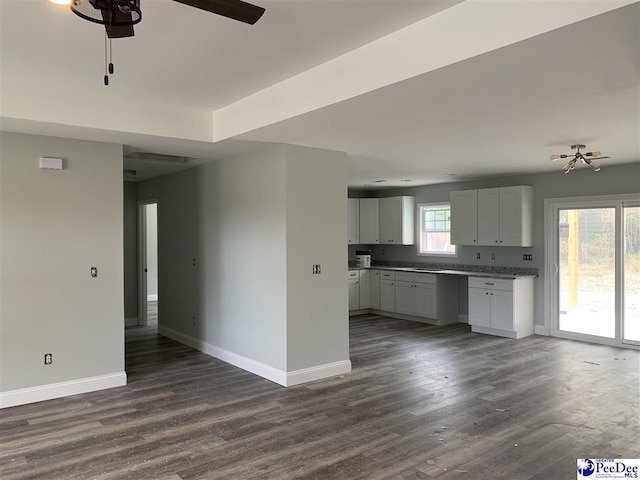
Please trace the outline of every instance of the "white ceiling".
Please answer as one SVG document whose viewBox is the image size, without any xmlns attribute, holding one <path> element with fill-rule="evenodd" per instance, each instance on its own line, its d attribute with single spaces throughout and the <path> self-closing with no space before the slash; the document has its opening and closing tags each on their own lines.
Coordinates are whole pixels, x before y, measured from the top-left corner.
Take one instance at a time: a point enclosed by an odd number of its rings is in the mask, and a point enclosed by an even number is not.
<svg viewBox="0 0 640 480">
<path fill-rule="evenodd" d="M 166 0 L 142 0 L 143 18 L 134 38 L 114 40 L 115 75 L 107 92 L 102 85 L 104 44 L 100 28 L 42 0 L 0 0 L 2 97 L 11 107 L 2 108 L 2 129 L 122 143 L 130 150 L 196 157 L 194 165 L 258 147 L 253 141 L 291 143 L 349 152 L 350 160 L 350 187 L 361 187 L 383 178 L 386 185 L 416 185 L 487 176 L 548 171 L 562 167 L 546 160 L 551 153 L 567 153 L 571 143 L 583 143 L 613 158 L 601 162 L 604 168 L 612 163 L 640 162 L 640 4 L 637 3 L 410 78 L 219 142 L 196 140 L 183 134 L 149 135 L 127 125 L 128 120 L 141 118 L 142 104 L 202 114 L 204 132 L 211 112 L 460 3 L 459 1 L 397 0 L 275 0 L 255 1 L 268 10 L 256 26 L 248 26 Z M 91 100 L 105 97 L 131 106 L 131 111 L 122 111 L 124 128 L 105 127 L 91 121 L 108 107 L 95 108 Z M 69 89 L 69 112 L 60 111 L 60 122 L 50 115 L 38 115 L 58 89 Z M 181 166 L 129 162 L 127 167 L 139 170 L 141 178 L 173 171 Z M 466 42 L 464 25 L 451 25 Z"/>
</svg>

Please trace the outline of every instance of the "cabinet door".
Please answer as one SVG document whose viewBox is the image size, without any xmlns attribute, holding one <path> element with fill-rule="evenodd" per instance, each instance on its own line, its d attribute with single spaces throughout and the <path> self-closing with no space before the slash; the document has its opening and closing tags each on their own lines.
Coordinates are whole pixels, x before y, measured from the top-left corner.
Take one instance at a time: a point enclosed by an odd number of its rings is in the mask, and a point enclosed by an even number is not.
<svg viewBox="0 0 640 480">
<path fill-rule="evenodd" d="M 359 199 L 348 198 L 348 244 L 359 244 Z"/>
<path fill-rule="evenodd" d="M 379 199 L 377 198 L 359 199 L 359 242 L 362 244 L 379 244 L 379 219 L 380 215 L 379 210 Z"/>
<path fill-rule="evenodd" d="M 491 328 L 509 331 L 515 331 L 514 318 L 514 309 L 513 292 L 496 290 L 490 292 L 491 304 Z"/>
<path fill-rule="evenodd" d="M 491 327 L 491 304 L 490 293 L 488 290 L 473 288 L 468 288 L 468 295 L 469 324 L 488 328 Z"/>
<path fill-rule="evenodd" d="M 466 191 L 455 191 L 450 193 L 451 207 L 451 244 L 458 245 L 477 245 L 478 216 L 477 215 L 477 190 L 470 190 Z"/>
<path fill-rule="evenodd" d="M 415 289 L 415 315 L 422 317 L 433 319 L 437 319 L 436 300 L 436 284 L 416 284 Z"/>
<path fill-rule="evenodd" d="M 370 290 L 370 308 L 376 309 L 380 309 L 380 272 L 377 270 L 370 270 L 370 284 L 369 282 Z"/>
<path fill-rule="evenodd" d="M 514 186 L 500 188 L 500 204 L 499 208 L 500 224 L 500 245 L 507 246 L 532 246 L 533 195 L 533 191 L 532 187 L 526 186 Z"/>
<path fill-rule="evenodd" d="M 489 189 L 482 189 L 478 190 L 478 245 L 491 246 L 496 246 L 500 244 L 500 188 L 491 188 Z"/>
<path fill-rule="evenodd" d="M 359 275 L 360 280 L 359 287 L 359 308 L 361 309 L 370 308 L 370 274 L 369 270 L 360 270 Z"/>
<path fill-rule="evenodd" d="M 410 315 L 415 314 L 415 301 L 414 292 L 415 288 L 413 284 L 409 282 L 397 281 L 395 287 L 396 305 L 395 312 Z"/>
<path fill-rule="evenodd" d="M 355 279 L 348 280 L 349 296 L 349 311 L 356 310 L 360 309 L 359 302 L 359 280 Z"/>
<path fill-rule="evenodd" d="M 381 198 L 379 202 L 379 243 L 384 244 L 390 244 L 394 243 L 394 209 L 393 198 Z"/>
<path fill-rule="evenodd" d="M 396 302 L 395 295 L 395 288 L 394 281 L 390 280 L 380 280 L 380 309 L 384 311 L 395 312 L 395 306 Z"/>
</svg>

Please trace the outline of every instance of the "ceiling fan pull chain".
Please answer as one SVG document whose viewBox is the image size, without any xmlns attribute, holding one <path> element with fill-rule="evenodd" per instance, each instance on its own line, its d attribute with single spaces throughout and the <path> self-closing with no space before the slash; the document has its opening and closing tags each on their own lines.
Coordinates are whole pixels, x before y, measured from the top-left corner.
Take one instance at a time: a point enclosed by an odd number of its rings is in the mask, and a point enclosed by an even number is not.
<svg viewBox="0 0 640 480">
<path fill-rule="evenodd" d="M 109 85 L 109 80 L 107 66 L 107 56 L 108 58 L 107 51 L 107 42 L 108 38 L 106 30 L 105 32 L 105 70 L 104 81 L 104 85 L 107 86 Z"/>
<path fill-rule="evenodd" d="M 109 69 L 108 67 L 109 74 L 113 74 L 114 72 L 114 66 L 112 62 L 112 40 L 113 39 L 109 38 Z"/>
</svg>

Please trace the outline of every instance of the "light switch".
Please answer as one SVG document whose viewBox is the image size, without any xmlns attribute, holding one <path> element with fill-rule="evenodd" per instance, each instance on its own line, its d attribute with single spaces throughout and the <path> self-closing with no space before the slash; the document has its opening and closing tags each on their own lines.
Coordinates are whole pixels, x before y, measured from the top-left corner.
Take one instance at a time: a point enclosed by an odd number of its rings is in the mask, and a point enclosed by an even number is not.
<svg viewBox="0 0 640 480">
<path fill-rule="evenodd" d="M 91 267 L 91 277 L 96 278 L 98 275 L 97 267 Z"/>
</svg>

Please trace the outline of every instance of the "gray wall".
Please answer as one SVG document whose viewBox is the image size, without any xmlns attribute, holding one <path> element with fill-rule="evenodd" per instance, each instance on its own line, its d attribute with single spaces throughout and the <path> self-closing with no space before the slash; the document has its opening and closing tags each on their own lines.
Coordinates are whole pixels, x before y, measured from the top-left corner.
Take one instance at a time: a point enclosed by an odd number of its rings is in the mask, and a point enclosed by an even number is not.
<svg viewBox="0 0 640 480">
<path fill-rule="evenodd" d="M 276 144 L 256 153 L 220 161 L 139 183 L 139 200 L 158 198 L 160 325 L 267 366 L 286 372 L 326 363 L 348 360 L 348 326 L 345 235 L 346 231 L 346 154 Z M 311 276 L 312 262 L 323 264 L 322 276 Z"/>
<path fill-rule="evenodd" d="M 450 191 L 516 185 L 530 185 L 534 187 L 534 231 L 533 246 L 524 248 L 510 247 L 490 247 L 458 246 L 458 258 L 425 257 L 417 255 L 417 246 L 371 246 L 373 260 L 392 260 L 417 262 L 526 267 L 538 268 L 539 274 L 535 284 L 535 316 L 537 325 L 544 325 L 544 199 L 549 198 L 556 198 L 634 193 L 640 192 L 640 163 L 614 166 L 609 166 L 605 163 L 600 172 L 594 172 L 588 168 L 579 168 L 567 175 L 563 174 L 559 167 L 558 172 L 538 174 L 491 178 L 474 181 L 451 183 L 410 188 L 387 189 L 374 192 L 351 191 L 350 196 L 357 197 L 364 196 L 368 197 L 406 195 L 415 196 L 416 204 L 448 201 Z M 466 281 L 461 282 L 461 296 L 460 313 L 467 314 Z M 355 251 L 360 246 L 349 246 L 349 260 L 355 260 Z M 521 256 L 525 253 L 533 253 L 533 261 L 524 261 Z M 491 260 L 491 252 L 496 254 L 495 260 Z M 476 259 L 476 253 L 480 253 L 481 259 Z"/>
<path fill-rule="evenodd" d="M 138 276 L 137 233 L 137 184 L 133 182 L 124 182 L 124 225 L 123 229 L 124 247 L 124 314 L 125 318 L 138 318 L 138 294 L 137 290 Z"/>
<path fill-rule="evenodd" d="M 123 205 L 122 146 L 118 145 L 2 132 L 0 138 L 0 391 L 4 392 L 103 375 L 124 372 L 123 281 Z M 37 163 L 40 156 L 64 157 L 66 166 L 62 171 L 40 170 Z M 45 367 L 43 359 L 44 353 L 53 353 L 53 364 Z M 98 267 L 98 278 L 90 278 L 91 266 Z"/>
<path fill-rule="evenodd" d="M 349 359 L 348 328 L 347 252 L 345 246 L 347 218 L 347 171 L 346 154 L 302 147 L 286 146 L 286 174 L 287 234 L 286 238 L 287 268 L 287 371 L 292 371 Z M 313 264 L 321 264 L 321 275 L 311 275 Z"/>
</svg>

